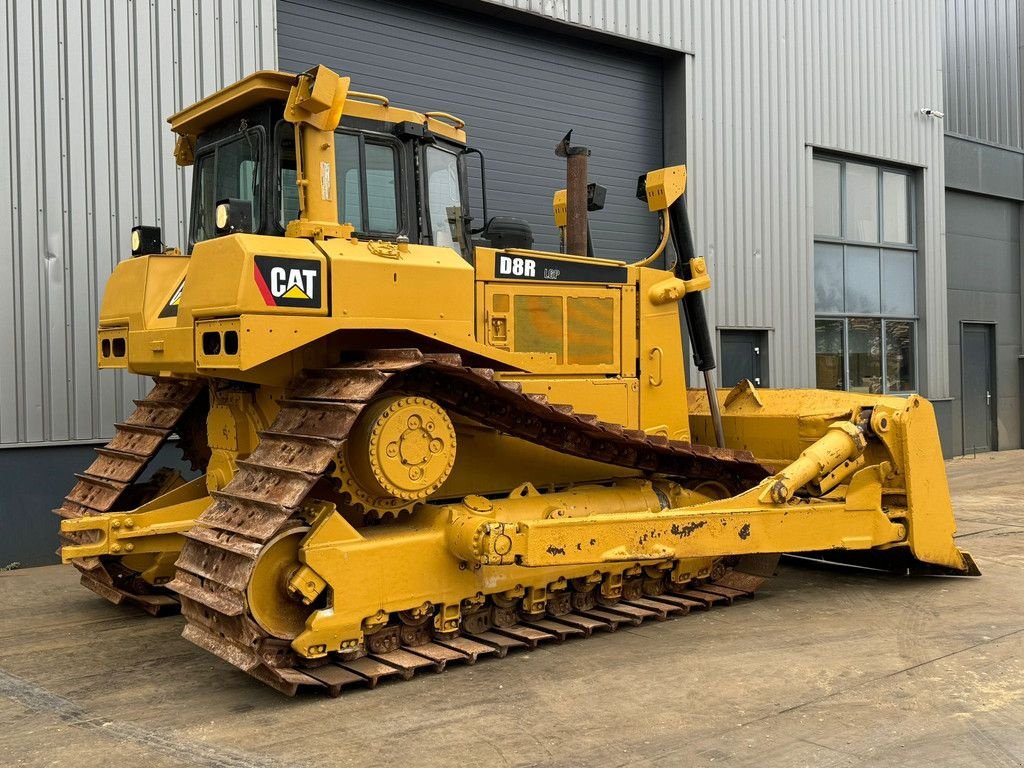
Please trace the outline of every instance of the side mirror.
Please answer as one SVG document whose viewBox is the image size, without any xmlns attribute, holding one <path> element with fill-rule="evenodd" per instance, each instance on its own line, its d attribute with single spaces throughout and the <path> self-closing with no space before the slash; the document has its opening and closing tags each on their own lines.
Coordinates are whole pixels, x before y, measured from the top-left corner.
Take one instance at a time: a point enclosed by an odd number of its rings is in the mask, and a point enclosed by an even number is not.
<svg viewBox="0 0 1024 768">
<path fill-rule="evenodd" d="M 481 234 L 482 238 L 493 248 L 498 249 L 514 248 L 521 249 L 528 249 L 532 248 L 534 240 L 531 227 L 525 220 L 513 217 L 495 216 L 488 221 Z"/>
</svg>

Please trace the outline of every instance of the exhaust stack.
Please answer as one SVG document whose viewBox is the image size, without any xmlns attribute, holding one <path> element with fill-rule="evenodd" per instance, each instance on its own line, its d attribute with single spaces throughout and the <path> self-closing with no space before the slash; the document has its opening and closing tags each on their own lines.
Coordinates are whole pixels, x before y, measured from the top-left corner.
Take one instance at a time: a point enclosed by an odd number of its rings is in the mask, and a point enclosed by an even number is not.
<svg viewBox="0 0 1024 768">
<path fill-rule="evenodd" d="M 589 255 L 588 247 L 589 235 L 588 210 L 588 158 L 592 152 L 587 147 L 571 145 L 571 129 L 555 148 L 555 155 L 567 159 L 566 214 L 565 253 L 581 256 Z"/>
</svg>

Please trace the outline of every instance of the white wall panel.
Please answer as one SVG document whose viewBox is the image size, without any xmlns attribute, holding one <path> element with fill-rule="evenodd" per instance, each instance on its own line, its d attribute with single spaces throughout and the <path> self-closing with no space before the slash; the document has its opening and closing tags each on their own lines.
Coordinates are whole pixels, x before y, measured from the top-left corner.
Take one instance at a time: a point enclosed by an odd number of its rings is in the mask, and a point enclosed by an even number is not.
<svg viewBox="0 0 1024 768">
<path fill-rule="evenodd" d="M 182 0 L 96 2 L 63 0 L 0 0 L 5 26 L 0 35 L 0 85 L 8 94 L 7 112 L 0 119 L 0 207 L 6 218 L 0 231 L 0 446 L 90 440 L 104 437 L 148 383 L 133 376 L 95 370 L 95 331 L 100 294 L 113 266 L 128 253 L 129 229 L 136 223 L 159 223 L 169 244 L 182 244 L 189 177 L 173 163 L 171 134 L 164 119 L 181 107 L 252 71 L 276 66 L 275 3 L 271 0 Z"/>
</svg>

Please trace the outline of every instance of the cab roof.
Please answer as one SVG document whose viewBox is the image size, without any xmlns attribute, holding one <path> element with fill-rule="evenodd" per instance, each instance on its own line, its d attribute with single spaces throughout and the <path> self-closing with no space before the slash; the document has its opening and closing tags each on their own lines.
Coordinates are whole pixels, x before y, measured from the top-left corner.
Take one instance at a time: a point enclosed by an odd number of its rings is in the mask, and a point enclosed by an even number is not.
<svg viewBox="0 0 1024 768">
<path fill-rule="evenodd" d="M 168 118 L 172 131 L 182 137 L 196 137 L 212 126 L 267 101 L 286 102 L 291 89 L 298 81 L 298 75 L 279 71 L 263 70 L 254 73 L 212 94 Z M 466 144 L 465 122 L 444 112 L 421 112 L 391 106 L 387 97 L 349 90 L 341 116 L 358 117 L 393 124 L 409 122 L 421 125 L 437 135 L 462 144 Z"/>
</svg>

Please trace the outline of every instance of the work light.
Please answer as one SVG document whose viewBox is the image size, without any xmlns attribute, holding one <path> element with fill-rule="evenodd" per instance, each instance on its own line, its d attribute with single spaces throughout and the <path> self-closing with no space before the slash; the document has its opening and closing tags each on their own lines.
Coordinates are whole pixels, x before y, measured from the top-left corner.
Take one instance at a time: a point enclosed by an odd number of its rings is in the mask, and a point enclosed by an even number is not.
<svg viewBox="0 0 1024 768">
<path fill-rule="evenodd" d="M 133 256 L 137 256 L 160 253 L 162 250 L 162 243 L 161 228 L 156 226 L 137 226 L 132 228 L 131 233 L 131 252 Z"/>
<path fill-rule="evenodd" d="M 217 235 L 225 235 L 240 232 L 250 232 L 252 227 L 252 203 L 246 200 L 234 198 L 228 198 L 218 201 L 215 208 L 215 226 Z"/>
</svg>

